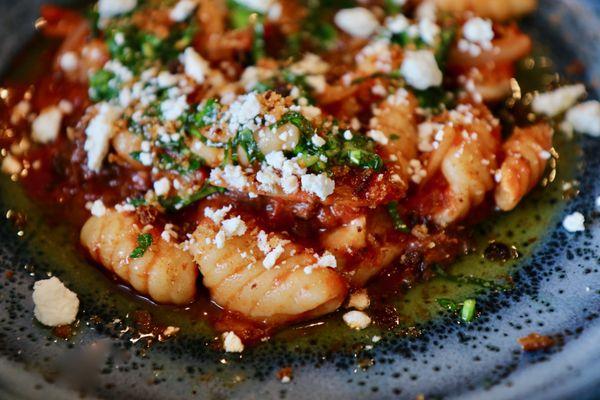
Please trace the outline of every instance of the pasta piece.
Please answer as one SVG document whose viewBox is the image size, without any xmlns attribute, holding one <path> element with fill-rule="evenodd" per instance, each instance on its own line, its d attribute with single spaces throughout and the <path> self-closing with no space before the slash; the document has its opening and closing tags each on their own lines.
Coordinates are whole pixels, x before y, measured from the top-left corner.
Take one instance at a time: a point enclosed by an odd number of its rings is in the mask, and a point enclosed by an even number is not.
<svg viewBox="0 0 600 400">
<path fill-rule="evenodd" d="M 449 121 L 443 128 L 443 137 L 437 149 L 429 155 L 428 164 L 428 177 L 432 177 L 438 169 L 447 185 L 443 188 L 434 188 L 438 190 L 443 190 L 443 199 L 435 210 L 430 211 L 435 222 L 442 226 L 446 226 L 465 217 L 472 209 L 482 203 L 486 194 L 494 188 L 494 179 L 493 175 L 496 168 L 496 158 L 500 147 L 499 132 L 496 121 L 492 117 L 488 110 L 483 106 L 460 105 L 457 109 L 449 113 Z"/>
<path fill-rule="evenodd" d="M 185 304 L 190 302 L 195 298 L 196 288 L 197 268 L 192 257 L 174 244 L 168 243 L 153 234 L 153 242 L 141 258 L 130 258 L 131 253 L 138 245 L 138 237 L 141 232 L 133 215 L 109 211 L 105 215 L 97 217 L 93 215 L 83 226 L 80 237 L 81 242 L 93 258 L 107 269 L 113 272 L 140 293 L 148 296 L 158 303 L 175 304 Z"/>
<path fill-rule="evenodd" d="M 532 12 L 537 8 L 537 0 L 435 0 L 437 6 L 444 11 L 460 13 L 471 11 L 477 15 L 486 18 L 490 18 L 496 20 L 505 20 L 519 17 Z"/>
<path fill-rule="evenodd" d="M 204 219 L 199 224 L 190 241 L 190 250 L 199 266 L 204 279 L 203 283 L 209 290 L 214 301 L 221 306 L 229 310 L 238 312 L 252 320 L 275 323 L 311 318 L 332 312 L 341 305 L 347 294 L 347 283 L 334 269 L 320 265 L 314 253 L 310 250 L 294 244 L 277 235 L 271 235 L 268 241 L 273 246 L 265 248 L 267 241 L 255 228 L 240 236 L 229 237 L 221 248 L 212 243 L 219 230 L 210 220 Z"/>
<path fill-rule="evenodd" d="M 131 156 L 133 152 L 141 151 L 141 145 L 142 141 L 141 137 L 128 131 L 119 131 L 112 139 L 112 145 L 119 159 L 125 162 L 132 167 L 137 169 L 144 168 L 142 164 Z"/>
<path fill-rule="evenodd" d="M 410 180 L 409 165 L 410 160 L 415 159 L 417 152 L 418 135 L 415 117 L 415 111 L 417 107 L 417 102 L 413 95 L 409 94 L 406 90 L 400 89 L 395 94 L 391 95 L 374 110 L 374 116 L 370 122 L 370 126 L 371 130 L 368 134 L 381 145 L 384 151 L 384 157 L 391 161 L 394 166 L 394 170 L 407 187 Z"/>
<path fill-rule="evenodd" d="M 211 168 L 215 168 L 221 164 L 224 158 L 225 152 L 223 148 L 209 146 L 199 139 L 194 139 L 190 147 L 191 151 L 198 156 L 202 158 L 206 165 Z"/>
<path fill-rule="evenodd" d="M 525 195 L 534 188 L 544 172 L 548 160 L 550 156 L 549 152 L 552 146 L 552 128 L 546 124 L 539 124 L 526 128 L 517 128 L 503 146 L 505 157 L 498 174 L 499 182 L 495 192 L 496 206 L 505 211 L 512 210 Z"/>
</svg>

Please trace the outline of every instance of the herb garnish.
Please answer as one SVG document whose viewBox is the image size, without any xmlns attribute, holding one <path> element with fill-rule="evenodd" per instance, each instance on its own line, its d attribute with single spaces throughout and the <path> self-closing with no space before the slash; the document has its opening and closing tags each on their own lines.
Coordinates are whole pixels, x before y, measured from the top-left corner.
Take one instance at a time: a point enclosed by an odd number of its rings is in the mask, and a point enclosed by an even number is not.
<svg viewBox="0 0 600 400">
<path fill-rule="evenodd" d="M 475 299 L 466 299 L 463 304 L 461 311 L 461 319 L 465 322 L 471 322 L 473 318 L 475 313 L 476 301 Z"/>
<path fill-rule="evenodd" d="M 395 230 L 405 233 L 409 233 L 410 229 L 401 217 L 398 208 L 398 201 L 393 201 L 388 204 L 388 213 L 392 219 L 393 225 Z"/>
<path fill-rule="evenodd" d="M 153 241 L 152 235 L 148 233 L 142 233 L 144 234 L 139 234 L 137 238 L 137 242 L 138 246 L 134 249 L 130 255 L 130 258 L 141 258 L 146 252 L 148 248 L 152 245 Z"/>
</svg>

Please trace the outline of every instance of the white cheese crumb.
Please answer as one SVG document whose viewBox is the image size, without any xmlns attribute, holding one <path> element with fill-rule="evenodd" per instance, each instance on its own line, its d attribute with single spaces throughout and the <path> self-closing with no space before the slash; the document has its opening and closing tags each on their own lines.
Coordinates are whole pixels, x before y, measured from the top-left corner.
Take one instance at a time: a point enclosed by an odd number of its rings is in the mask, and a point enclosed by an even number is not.
<svg viewBox="0 0 600 400">
<path fill-rule="evenodd" d="M 188 108 L 187 95 L 183 95 L 177 97 L 173 99 L 167 99 L 161 103 L 161 111 L 163 118 L 167 121 L 176 121 Z"/>
<path fill-rule="evenodd" d="M 173 239 L 177 239 L 178 236 L 176 232 L 173 230 L 174 226 L 173 224 L 169 223 L 165 224 L 164 228 L 161 234 L 161 238 L 166 242 L 169 243 Z"/>
<path fill-rule="evenodd" d="M 69 51 L 62 54 L 59 60 L 59 64 L 62 70 L 66 72 L 71 72 L 77 69 L 79 63 L 79 59 L 76 53 L 72 51 Z"/>
<path fill-rule="evenodd" d="M 407 30 L 410 26 L 410 22 L 407 17 L 402 14 L 398 14 L 392 17 L 388 17 L 386 20 L 386 26 L 391 33 L 397 34 L 401 33 Z"/>
<path fill-rule="evenodd" d="M 379 27 L 379 22 L 373 13 L 368 9 L 361 7 L 357 7 L 355 8 L 343 9 L 337 12 L 334 19 L 335 23 L 339 28 L 353 37 L 364 38 L 370 37 Z"/>
<path fill-rule="evenodd" d="M 434 45 L 439 34 L 440 34 L 441 30 L 439 26 L 436 23 L 429 19 L 422 19 L 419 23 L 418 27 L 420 36 L 426 44 L 430 45 Z"/>
<path fill-rule="evenodd" d="M 270 269 L 274 267 L 276 265 L 277 261 L 284 251 L 284 247 L 280 244 L 279 243 L 276 247 L 267 253 L 263 261 L 263 265 L 266 269 Z"/>
<path fill-rule="evenodd" d="M 376 142 L 380 144 L 385 146 L 389 143 L 389 139 L 387 137 L 383 132 L 379 130 L 372 129 L 367 132 L 367 136 L 374 140 Z"/>
<path fill-rule="evenodd" d="M 586 90 L 584 84 L 576 84 L 562 87 L 549 92 L 538 94 L 534 97 L 532 104 L 532 108 L 534 112 L 552 117 L 556 116 L 567 110 L 575 104 L 578 99 L 586 94 Z"/>
<path fill-rule="evenodd" d="M 421 1 L 415 12 L 415 14 L 418 20 L 429 19 L 432 21 L 436 21 L 437 17 L 437 11 L 436 0 L 425 0 Z"/>
<path fill-rule="evenodd" d="M 108 153 L 110 140 L 114 134 L 113 124 L 117 119 L 120 113 L 120 109 L 104 103 L 100 106 L 98 114 L 91 120 L 85 132 L 87 137 L 84 146 L 88 156 L 87 165 L 89 169 L 98 172 L 107 153 Z"/>
<path fill-rule="evenodd" d="M 349 299 L 348 306 L 350 308 L 354 308 L 358 310 L 364 310 L 368 308 L 370 304 L 370 299 L 366 290 L 365 289 L 352 293 Z"/>
<path fill-rule="evenodd" d="M 181 22 L 186 20 L 192 13 L 197 6 L 197 1 L 193 0 L 180 0 L 172 9 L 169 15 L 171 20 L 177 22 Z"/>
<path fill-rule="evenodd" d="M 569 110 L 566 115 L 566 121 L 571 124 L 576 131 L 595 137 L 600 137 L 600 102 L 594 100 L 585 102 L 574 107 Z"/>
<path fill-rule="evenodd" d="M 370 325 L 371 321 L 370 317 L 362 311 L 351 311 L 344 314 L 343 317 L 344 322 L 352 329 L 361 330 L 365 328 Z"/>
<path fill-rule="evenodd" d="M 246 232 L 247 228 L 246 224 L 238 215 L 237 217 L 230 218 L 222 222 L 222 230 L 226 237 L 241 236 Z"/>
<path fill-rule="evenodd" d="M 225 351 L 228 352 L 240 353 L 244 351 L 244 346 L 241 340 L 233 331 L 229 331 L 222 334 L 223 340 L 223 346 Z"/>
<path fill-rule="evenodd" d="M 262 107 L 257 95 L 254 91 L 245 95 L 240 96 L 231 104 L 229 109 L 226 114 L 229 119 L 228 129 L 233 134 L 237 133 L 238 130 L 246 127 L 255 128 L 255 118 L 260 114 Z"/>
<path fill-rule="evenodd" d="M 272 0 L 235 0 L 235 2 L 250 9 L 258 12 L 263 14 L 267 13 L 268 10 L 269 12 L 269 7 L 271 6 Z"/>
<path fill-rule="evenodd" d="M 335 182 L 326 175 L 324 174 L 315 175 L 315 174 L 302 175 L 301 180 L 302 190 L 308 193 L 312 193 L 318 196 L 321 200 L 325 200 L 330 195 L 334 192 L 335 186 Z"/>
<path fill-rule="evenodd" d="M 170 181 L 167 177 L 164 177 L 159 180 L 155 182 L 154 181 L 153 187 L 155 192 L 157 196 L 162 196 L 167 195 L 169 191 L 171 186 Z"/>
<path fill-rule="evenodd" d="M 575 212 L 566 216 L 564 219 L 562 224 L 565 229 L 569 232 L 576 232 L 585 231 L 585 224 L 584 226 L 585 219 L 583 215 L 579 212 Z"/>
<path fill-rule="evenodd" d="M 230 205 L 228 206 L 222 207 L 222 208 L 218 210 L 213 210 L 215 209 L 209 207 L 204 209 L 204 216 L 210 219 L 218 226 L 230 210 L 231 212 L 232 206 Z"/>
<path fill-rule="evenodd" d="M 469 53 L 471 56 L 476 57 L 480 55 L 484 51 L 489 51 L 493 49 L 492 41 L 494 37 L 493 25 L 491 20 L 487 20 L 479 17 L 475 17 L 468 20 L 463 27 L 463 35 L 464 39 L 459 40 L 458 45 L 458 49 L 463 52 Z"/>
<path fill-rule="evenodd" d="M 41 111 L 37 118 L 32 122 L 32 132 L 31 136 L 34 141 L 44 144 L 52 142 L 56 140 L 60 132 L 63 114 L 58 106 L 49 106 Z"/>
<path fill-rule="evenodd" d="M 211 171 L 210 177 L 210 181 L 215 184 L 218 185 L 223 181 L 229 186 L 235 189 L 240 190 L 244 189 L 248 184 L 248 180 L 243 171 L 241 166 L 226 165 L 223 169 L 216 168 Z"/>
<path fill-rule="evenodd" d="M 98 5 L 98 10 L 100 17 L 105 18 L 110 18 L 119 15 L 127 13 L 133 10 L 137 5 L 137 0 L 99 0 Z"/>
<path fill-rule="evenodd" d="M 43 324 L 47 326 L 58 326 L 71 324 L 75 321 L 79 306 L 79 300 L 76 294 L 68 289 L 57 277 L 52 278 L 35 282 L 34 289 L 32 297 L 35 305 L 34 312 L 35 317 Z"/>
<path fill-rule="evenodd" d="M 352 140 L 353 136 L 352 132 L 349 130 L 345 130 L 343 134 L 344 139 L 350 141 L 348 140 Z"/>
<path fill-rule="evenodd" d="M 282 151 L 274 151 L 276 152 L 271 152 L 266 155 L 265 158 L 266 163 L 270 166 L 276 169 L 281 170 L 282 166 L 286 159 L 285 156 Z"/>
<path fill-rule="evenodd" d="M 376 343 L 380 341 L 381 339 L 381 337 L 376 335 L 374 336 L 373 336 L 371 340 L 372 340 L 373 343 Z"/>
<path fill-rule="evenodd" d="M 337 267 L 337 260 L 334 255 L 330 252 L 329 251 L 325 251 L 322 255 L 318 257 L 316 265 L 320 267 L 324 267 L 335 268 Z"/>
<path fill-rule="evenodd" d="M 414 87 L 415 89 L 424 90 L 431 87 L 440 86 L 443 79 L 442 73 L 432 52 L 428 50 L 421 50 L 417 51 L 408 51 L 402 64 L 400 72 L 410 86 Z"/>
<path fill-rule="evenodd" d="M 93 216 L 100 217 L 105 215 L 107 211 L 106 207 L 101 199 L 96 200 L 90 204 L 90 211 Z"/>
<path fill-rule="evenodd" d="M 10 154 L 7 154 L 5 158 L 2 161 L 1 167 L 0 167 L 2 172 L 9 175 L 19 174 L 23 168 L 22 164 L 19 160 Z"/>
<path fill-rule="evenodd" d="M 312 136 L 311 141 L 316 147 L 321 147 L 326 144 L 326 141 L 321 137 L 315 134 L 315 135 Z"/>
<path fill-rule="evenodd" d="M 184 66 L 185 72 L 188 76 L 194 79 L 198 84 L 202 84 L 205 80 L 207 75 L 210 71 L 210 67 L 207 61 L 198 53 L 191 47 L 188 47 L 184 52 L 181 57 L 181 61 Z"/>
</svg>

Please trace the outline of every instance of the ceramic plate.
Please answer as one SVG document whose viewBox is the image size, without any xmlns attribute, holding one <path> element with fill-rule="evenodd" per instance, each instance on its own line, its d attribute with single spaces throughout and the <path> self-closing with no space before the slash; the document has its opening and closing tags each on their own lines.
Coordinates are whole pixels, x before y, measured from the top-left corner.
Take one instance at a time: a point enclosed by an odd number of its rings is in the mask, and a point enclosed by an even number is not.
<svg viewBox="0 0 600 400">
<path fill-rule="evenodd" d="M 402 292 L 385 308 L 376 311 L 388 316 L 390 330 L 374 326 L 356 333 L 344 327 L 339 314 L 280 332 L 269 342 L 248 349 L 241 356 L 222 353 L 211 327 L 193 312 L 154 306 L 116 286 L 109 277 L 90 265 L 76 249 L 76 234 L 26 197 L 20 187 L 5 177 L 0 178 L 0 210 L 6 217 L 0 224 L 0 397 L 14 399 L 117 398 L 140 399 L 175 399 L 286 398 L 293 399 L 364 398 L 413 398 L 478 399 L 526 399 L 600 398 L 600 227 L 594 201 L 600 194 L 600 140 L 577 138 L 573 141 L 560 139 L 556 178 L 545 189 L 534 192 L 518 211 L 489 220 L 476 229 L 476 251 L 453 266 L 447 274 Z M 597 93 L 595 85 L 600 77 L 600 5 L 597 1 L 545 0 L 536 15 L 523 21 L 523 28 L 537 40 L 534 75 L 554 69 L 564 72 L 568 79 L 586 81 L 591 93 Z M 78 293 L 82 304 L 79 321 L 71 339 L 63 340 L 34 320 L 31 294 L 34 281 L 48 276 L 51 271 Z M 26 47 L 35 54 L 35 46 L 29 44 L 40 3 L 36 0 L 0 0 L 0 69 L 14 76 L 9 60 Z M 477 320 L 466 325 L 434 300 L 447 295 L 458 299 L 477 296 Z M 517 247 L 521 257 L 505 263 L 486 260 L 483 255 L 491 238 Z M 558 344 L 547 351 L 524 353 L 516 340 L 534 331 L 553 337 Z M 586 232 L 570 234 L 560 226 L 565 214 L 580 210 L 586 217 Z M 140 320 L 149 315 L 157 326 L 181 326 L 180 334 L 166 340 L 144 329 Z M 19 70 L 46 68 L 32 57 L 20 59 Z M 566 201 L 562 183 L 576 181 L 577 196 Z M 283 368 L 291 368 L 293 379 L 283 384 L 276 374 Z M 569 66 L 577 59 L 587 67 L 575 76 Z"/>
</svg>

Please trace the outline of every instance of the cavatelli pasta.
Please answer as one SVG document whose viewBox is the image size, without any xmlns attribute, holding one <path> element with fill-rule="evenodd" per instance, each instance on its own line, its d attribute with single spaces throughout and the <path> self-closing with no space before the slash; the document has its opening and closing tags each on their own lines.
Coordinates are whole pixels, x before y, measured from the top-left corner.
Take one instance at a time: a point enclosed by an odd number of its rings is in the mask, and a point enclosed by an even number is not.
<svg viewBox="0 0 600 400">
<path fill-rule="evenodd" d="M 415 110 L 417 107 L 416 99 L 404 89 L 399 89 L 397 92 L 391 95 L 376 108 L 374 110 L 374 116 L 370 122 L 371 135 L 383 148 L 385 157 L 392 163 L 394 170 L 407 186 L 410 180 L 409 167 L 409 162 L 416 157 L 418 137 L 416 120 L 415 119 Z"/>
<path fill-rule="evenodd" d="M 535 187 L 544 172 L 552 145 L 552 128 L 546 124 L 539 124 L 526 128 L 517 128 L 503 146 L 505 158 L 498 173 L 499 181 L 495 193 L 495 201 L 497 206 L 504 211 L 512 210 L 525 195 Z"/>
<path fill-rule="evenodd" d="M 519 17 L 534 11 L 537 6 L 537 0 L 435 0 L 436 5 L 442 10 L 450 12 L 460 13 L 469 11 L 473 12 L 477 15 L 486 18 L 491 18 L 495 20 L 505 20 Z"/>
<path fill-rule="evenodd" d="M 132 167 L 139 168 L 143 167 L 142 164 L 131 156 L 132 153 L 140 151 L 142 141 L 141 137 L 128 131 L 119 131 L 112 139 L 112 145 L 118 158 L 119 159 L 125 162 Z"/>
<path fill-rule="evenodd" d="M 432 152 L 428 161 L 428 176 L 432 175 L 439 166 L 442 175 L 448 184 L 444 196 L 445 200 L 440 209 L 434 211 L 433 219 L 441 226 L 445 226 L 466 216 L 470 210 L 483 202 L 486 194 L 494 188 L 494 172 L 496 168 L 496 157 L 500 146 L 499 135 L 493 119 L 489 117 L 489 112 L 481 107 L 477 108 L 466 105 L 462 105 L 448 114 L 451 124 L 447 123 L 443 129 L 444 134 L 436 151 Z"/>
<path fill-rule="evenodd" d="M 269 241 L 256 230 L 248 230 L 245 234 L 228 238 L 221 249 L 213 243 L 218 229 L 209 219 L 203 219 L 193 234 L 190 250 L 199 266 L 203 277 L 203 283 L 209 289 L 214 302 L 229 310 L 239 312 L 249 319 L 274 323 L 310 318 L 334 311 L 342 304 L 347 292 L 346 282 L 334 269 L 319 265 L 318 257 L 310 250 L 294 244 L 276 235 L 270 235 Z M 264 248 L 267 242 L 273 244 L 270 250 Z M 261 239 L 263 244 L 259 245 Z"/>
<path fill-rule="evenodd" d="M 128 283 L 137 291 L 142 294 L 146 294 L 158 303 L 177 304 L 185 304 L 190 302 L 194 299 L 196 291 L 196 280 L 198 271 L 192 256 L 180 249 L 174 244 L 166 242 L 157 236 L 153 237 L 153 242 L 140 258 L 130 258 L 131 253 L 138 245 L 138 237 L 141 232 L 133 215 L 112 211 L 108 211 L 104 216 L 91 216 L 81 230 L 80 239 L 82 244 L 96 261 Z"/>
</svg>

